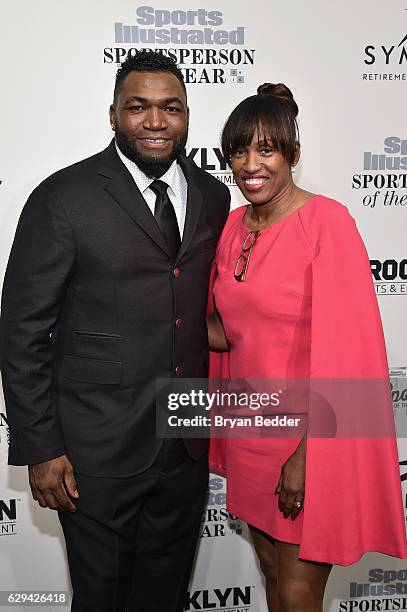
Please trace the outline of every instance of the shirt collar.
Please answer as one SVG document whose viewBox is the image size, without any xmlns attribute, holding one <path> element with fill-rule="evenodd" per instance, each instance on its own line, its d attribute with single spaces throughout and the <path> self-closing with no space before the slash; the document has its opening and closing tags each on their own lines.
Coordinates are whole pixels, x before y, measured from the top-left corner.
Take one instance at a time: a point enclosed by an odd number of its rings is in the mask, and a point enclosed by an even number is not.
<svg viewBox="0 0 407 612">
<path fill-rule="evenodd" d="M 145 192 L 150 186 L 154 182 L 155 178 L 147 176 L 138 166 L 137 164 L 124 155 L 115 142 L 117 152 L 120 158 L 132 176 L 141 193 Z M 179 178 L 180 168 L 176 160 L 175 160 L 165 174 L 160 177 L 161 180 L 168 184 L 175 196 L 180 197 L 181 195 L 180 176 Z"/>
</svg>

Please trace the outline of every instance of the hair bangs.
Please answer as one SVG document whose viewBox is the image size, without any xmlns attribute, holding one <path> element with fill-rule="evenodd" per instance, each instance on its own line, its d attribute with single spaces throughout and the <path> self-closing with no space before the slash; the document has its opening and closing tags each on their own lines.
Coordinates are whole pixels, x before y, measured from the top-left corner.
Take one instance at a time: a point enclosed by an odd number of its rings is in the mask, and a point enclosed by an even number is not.
<svg viewBox="0 0 407 612">
<path fill-rule="evenodd" d="M 281 154 L 290 165 L 294 163 L 296 152 L 296 145 L 298 141 L 298 130 L 296 120 L 292 118 L 284 103 L 271 96 L 260 96 L 256 95 L 245 99 L 236 107 L 225 124 L 221 141 L 222 151 L 226 161 L 230 164 L 231 157 L 237 151 L 250 145 L 256 133 L 260 144 L 270 146 Z"/>
</svg>

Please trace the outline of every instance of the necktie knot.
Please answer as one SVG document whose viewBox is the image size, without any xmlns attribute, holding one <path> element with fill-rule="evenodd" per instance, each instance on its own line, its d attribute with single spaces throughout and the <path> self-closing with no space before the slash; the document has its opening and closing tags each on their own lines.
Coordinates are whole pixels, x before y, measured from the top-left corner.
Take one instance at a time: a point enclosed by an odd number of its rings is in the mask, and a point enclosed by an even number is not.
<svg viewBox="0 0 407 612">
<path fill-rule="evenodd" d="M 156 195 L 157 196 L 161 195 L 159 196 L 167 195 L 168 184 L 163 181 L 159 180 L 155 180 L 150 186 L 150 188 Z"/>
</svg>

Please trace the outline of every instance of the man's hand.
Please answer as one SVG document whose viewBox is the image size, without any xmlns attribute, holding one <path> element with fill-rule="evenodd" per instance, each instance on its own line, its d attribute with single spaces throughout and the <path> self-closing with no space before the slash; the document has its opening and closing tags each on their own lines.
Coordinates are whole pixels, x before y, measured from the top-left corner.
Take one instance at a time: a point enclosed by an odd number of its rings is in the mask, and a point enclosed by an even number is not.
<svg viewBox="0 0 407 612">
<path fill-rule="evenodd" d="M 76 512 L 76 507 L 69 497 L 79 498 L 77 487 L 72 466 L 66 454 L 54 459 L 41 463 L 28 466 L 30 486 L 34 500 L 38 501 L 40 506 L 60 511 Z"/>
</svg>

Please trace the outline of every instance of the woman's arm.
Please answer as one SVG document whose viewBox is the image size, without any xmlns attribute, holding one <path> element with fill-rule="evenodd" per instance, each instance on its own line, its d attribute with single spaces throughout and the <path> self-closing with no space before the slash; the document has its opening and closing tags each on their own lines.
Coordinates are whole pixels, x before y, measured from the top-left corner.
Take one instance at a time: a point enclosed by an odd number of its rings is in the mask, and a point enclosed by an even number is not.
<svg viewBox="0 0 407 612">
<path fill-rule="evenodd" d="M 212 313 L 206 317 L 207 324 L 208 330 L 208 338 L 209 346 L 210 350 L 220 352 L 229 351 L 229 346 L 224 330 L 220 316 L 215 305 Z"/>
<path fill-rule="evenodd" d="M 282 467 L 279 482 L 277 487 L 274 493 L 279 494 L 279 507 L 286 519 L 290 514 L 292 519 L 295 519 L 301 511 L 305 495 L 305 477 L 306 455 L 306 450 L 307 438 L 305 433 L 295 452 L 289 458 Z"/>
</svg>

